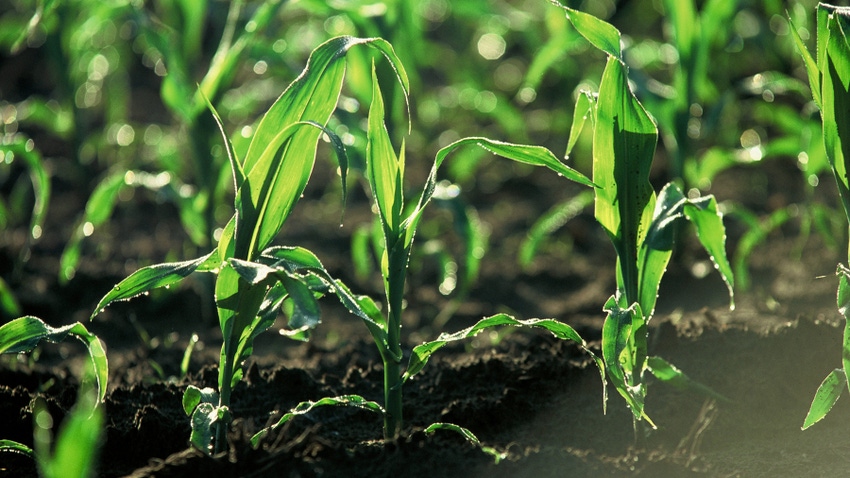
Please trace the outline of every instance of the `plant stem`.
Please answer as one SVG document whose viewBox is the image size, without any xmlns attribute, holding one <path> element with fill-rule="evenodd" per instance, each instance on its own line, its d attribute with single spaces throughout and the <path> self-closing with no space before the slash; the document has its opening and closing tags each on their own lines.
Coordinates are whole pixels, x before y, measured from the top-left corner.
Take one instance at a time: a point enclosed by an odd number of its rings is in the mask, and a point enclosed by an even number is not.
<svg viewBox="0 0 850 478">
<path fill-rule="evenodd" d="M 399 239 L 388 251 L 388 259 L 389 267 L 386 287 L 389 308 L 387 329 L 388 352 L 384 357 L 384 405 L 385 409 L 384 428 L 384 436 L 386 440 L 395 440 L 398 436 L 403 423 L 401 366 L 402 354 L 400 337 L 403 299 L 405 283 L 405 275 L 410 249 L 399 245 L 403 239 Z"/>
</svg>

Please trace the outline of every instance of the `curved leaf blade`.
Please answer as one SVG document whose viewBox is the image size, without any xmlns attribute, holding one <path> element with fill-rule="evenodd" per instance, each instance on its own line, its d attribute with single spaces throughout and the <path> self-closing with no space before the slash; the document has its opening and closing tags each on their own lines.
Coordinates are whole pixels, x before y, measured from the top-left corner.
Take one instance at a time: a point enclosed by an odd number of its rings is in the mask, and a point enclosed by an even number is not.
<svg viewBox="0 0 850 478">
<path fill-rule="evenodd" d="M 263 437 L 280 427 L 297 416 L 304 415 L 318 407 L 331 406 L 340 406 L 353 407 L 382 414 L 384 413 L 383 407 L 376 402 L 367 400 L 361 396 L 357 395 L 343 395 L 335 397 L 326 397 L 315 401 L 308 401 L 302 402 L 285 414 L 272 426 L 263 429 L 251 437 L 251 443 L 254 448 L 258 447 Z"/>
<path fill-rule="evenodd" d="M 212 271 L 218 268 L 221 263 L 217 250 L 213 250 L 212 252 L 200 258 L 194 260 L 174 263 L 165 263 L 144 267 L 136 271 L 120 282 L 100 300 L 90 318 L 91 320 L 106 307 L 115 301 L 128 300 L 156 288 L 169 286 L 181 280 L 196 271 Z"/>
<path fill-rule="evenodd" d="M 424 343 L 414 347 L 402 380 L 405 381 L 423 369 L 433 353 L 449 343 L 473 337 L 485 329 L 501 326 L 510 326 L 540 328 L 547 330 L 561 340 L 571 340 L 576 342 L 589 353 L 594 356 L 587 348 L 585 342 L 581 337 L 571 326 L 553 319 L 533 319 L 521 320 L 506 314 L 498 314 L 484 318 L 472 326 L 452 334 L 441 334 L 437 340 Z"/>
<path fill-rule="evenodd" d="M 836 402 L 847 385 L 847 377 L 843 369 L 835 369 L 823 380 L 816 393 L 801 429 L 805 430 L 824 418 L 833 407 Z"/>
<path fill-rule="evenodd" d="M 86 329 L 84 325 L 79 322 L 62 327 L 56 328 L 50 326 L 40 319 L 33 316 L 25 316 L 13 320 L 0 327 L 0 353 L 12 353 L 29 352 L 44 340 L 51 342 L 59 342 L 70 336 L 76 337 L 85 344 L 91 361 L 98 389 L 98 400 L 102 402 L 105 398 L 108 379 L 108 363 L 105 350 L 100 340 Z"/>
</svg>

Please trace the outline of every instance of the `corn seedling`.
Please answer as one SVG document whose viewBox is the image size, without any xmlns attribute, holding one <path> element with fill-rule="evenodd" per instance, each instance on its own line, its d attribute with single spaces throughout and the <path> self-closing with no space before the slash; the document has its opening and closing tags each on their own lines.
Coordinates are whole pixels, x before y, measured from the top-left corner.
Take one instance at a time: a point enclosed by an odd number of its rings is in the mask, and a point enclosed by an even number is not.
<svg viewBox="0 0 850 478">
<path fill-rule="evenodd" d="M 43 341 L 58 342 L 70 337 L 76 337 L 86 345 L 91 360 L 86 368 L 79 392 L 77 403 L 60 430 L 54 449 L 50 450 L 52 419 L 44 406 L 40 406 L 38 399 L 33 413 L 34 426 L 35 450 L 13 440 L 0 440 L 0 452 L 15 452 L 31 456 L 36 460 L 41 476 L 46 478 L 65 477 L 84 477 L 91 476 L 104 417 L 103 408 L 98 406 L 105 398 L 108 375 L 108 362 L 102 342 L 79 322 L 67 326 L 56 328 L 47 325 L 42 320 L 32 316 L 24 316 L 11 321 L 0 327 L 0 353 L 28 353 Z"/>
<path fill-rule="evenodd" d="M 593 129 L 593 181 L 595 185 L 595 217 L 611 239 L 617 255 L 617 291 L 604 305 L 607 314 L 602 331 L 602 353 L 607 373 L 616 389 L 626 401 L 634 415 L 635 424 L 643 419 L 654 428 L 654 424 L 644 409 L 646 390 L 645 371 L 649 371 L 662 381 L 681 386 L 692 383 L 683 373 L 659 357 L 649 357 L 647 351 L 648 323 L 654 313 L 660 282 L 670 259 L 677 227 L 686 219 L 694 225 L 699 239 L 726 283 L 732 302 L 733 274 L 725 253 L 725 230 L 714 196 L 688 198 L 674 182 L 666 185 L 657 196 L 648 179 L 657 140 L 657 127 L 629 87 L 626 67 L 623 61 L 619 31 L 611 25 L 586 13 L 563 7 L 576 30 L 597 48 L 606 53 L 608 58 L 597 95 L 583 94 L 577 104 L 582 116 L 589 115 Z M 574 127 L 571 137 L 579 131 Z"/>
<path fill-rule="evenodd" d="M 413 240 L 425 208 L 433 198 L 438 185 L 437 174 L 439 167 L 454 150 L 469 145 L 478 146 L 495 155 L 529 165 L 546 167 L 569 179 L 586 186 L 592 186 L 592 182 L 580 173 L 561 162 L 548 150 L 542 147 L 513 144 L 481 138 L 465 138 L 448 145 L 438 152 L 418 202 L 410 207 L 405 202 L 403 187 L 405 164 L 404 144 L 397 154 L 385 123 L 385 111 L 382 93 L 373 67 L 373 92 L 369 112 L 366 175 L 370 186 L 382 233 L 381 243 L 377 245 L 381 258 L 380 262 L 386 297 L 386 316 L 373 300 L 365 296 L 355 297 L 354 307 L 345 304 L 362 319 L 370 332 L 382 358 L 384 375 L 384 407 L 356 397 L 355 406 L 382 412 L 384 420 L 383 432 L 385 440 L 397 440 L 403 425 L 403 384 L 424 368 L 432 353 L 449 343 L 470 338 L 485 329 L 501 326 L 521 326 L 545 329 L 562 339 L 575 341 L 595 358 L 577 332 L 570 326 L 553 319 L 538 319 L 520 320 L 504 314 L 484 318 L 471 327 L 452 334 L 442 334 L 438 339 L 414 347 L 406 369 L 402 370 L 403 352 L 401 340 L 402 317 L 406 277 Z M 453 424 L 434 424 L 428 430 L 445 429 L 460 431 L 468 439 L 477 444 L 477 440 L 471 432 Z M 255 445 L 270 431 L 279 427 L 292 416 L 286 415 L 275 424 L 261 431 L 252 438 Z M 350 404 L 354 396 L 331 398 L 321 404 Z M 343 284 L 336 280 L 336 288 L 346 290 L 346 297 L 350 294 Z M 312 404 L 303 404 L 298 407 L 312 407 Z"/>
<path fill-rule="evenodd" d="M 329 137 L 339 160 L 343 185 L 347 169 L 345 151 L 339 138 L 325 127 L 337 104 L 345 74 L 345 55 L 354 46 L 367 45 L 377 50 L 391 62 L 403 87 L 407 88 L 406 75 L 390 44 L 383 40 L 337 37 L 314 49 L 302 74 L 285 90 L 260 121 L 244 158 L 240 160 L 222 129 L 230 163 L 235 190 L 234 215 L 224 230 L 217 248 L 205 256 L 186 262 L 161 264 L 142 268 L 122 281 L 100 301 L 92 317 L 113 301 L 131 298 L 155 288 L 174 284 L 196 271 L 216 274 L 215 297 L 223 341 L 220 357 L 218 391 L 190 387 L 184 398 L 184 406 L 192 421 L 192 443 L 202 450 L 219 452 L 225 448 L 232 388 L 242 377 L 242 362 L 251 355 L 254 338 L 271 326 L 284 299 L 294 305 L 289 322 L 294 335 L 304 335 L 320 321 L 316 296 L 334 292 L 349 309 L 355 308 L 354 299 L 343 285 L 332 279 L 316 256 L 306 249 L 289 247 L 269 247 L 306 187 L 315 161 L 319 138 L 324 133 Z M 214 116 L 221 129 L 221 122 L 213 109 Z"/>
<path fill-rule="evenodd" d="M 817 38 L 816 57 L 810 54 L 793 24 L 791 29 L 806 68 L 813 98 L 821 113 L 824 145 L 837 185 L 846 218 L 850 219 L 850 184 L 847 173 L 850 163 L 850 49 L 845 32 L 850 26 L 850 9 L 821 3 L 817 8 Z M 839 265 L 837 273 L 839 280 L 837 303 L 839 311 L 845 318 L 842 361 L 842 367 L 831 372 L 818 388 L 802 427 L 806 429 L 825 417 L 848 385 L 847 373 L 850 368 L 850 320 L 847 320 L 850 306 L 850 272 L 845 265 Z"/>
</svg>

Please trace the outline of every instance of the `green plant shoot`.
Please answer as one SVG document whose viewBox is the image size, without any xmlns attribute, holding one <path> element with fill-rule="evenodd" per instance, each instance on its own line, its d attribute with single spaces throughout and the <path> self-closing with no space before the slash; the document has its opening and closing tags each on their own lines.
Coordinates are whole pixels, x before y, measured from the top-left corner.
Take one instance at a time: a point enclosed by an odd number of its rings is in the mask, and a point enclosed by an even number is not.
<svg viewBox="0 0 850 478">
<path fill-rule="evenodd" d="M 338 37 L 326 42 L 313 51 L 303 72 L 280 96 L 261 119 L 244 158 L 237 158 L 233 148 L 223 131 L 235 192 L 235 214 L 224 229 L 217 248 L 205 256 L 191 261 L 155 265 L 140 269 L 121 282 L 101 300 L 93 316 L 113 301 L 131 298 L 151 289 L 170 285 L 197 271 L 214 273 L 216 305 L 223 338 L 219 367 L 218 392 L 199 394 L 196 388 L 189 388 L 185 402 L 196 406 L 186 408 L 192 419 L 192 443 L 206 452 L 219 452 L 225 449 L 232 388 L 242 377 L 241 364 L 251 355 L 254 338 L 271 326 L 284 299 L 295 304 L 289 323 L 296 335 L 305 333 L 319 323 L 319 311 L 315 297 L 334 292 L 349 309 L 355 301 L 341 284 L 337 285 L 312 252 L 296 248 L 268 248 L 302 194 L 311 174 L 322 132 L 330 138 L 340 164 L 343 186 L 347 169 L 345 151 L 339 138 L 325 127 L 336 107 L 345 74 L 345 54 L 356 45 L 369 45 L 390 61 L 403 88 L 407 90 L 407 77 L 390 44 L 381 39 Z M 213 109 L 214 116 L 221 130 L 221 122 Z"/>
<path fill-rule="evenodd" d="M 822 3 L 817 6 L 817 43 L 816 56 L 812 57 L 793 25 L 791 29 L 798 48 L 803 58 L 814 100 L 821 113 L 823 128 L 823 138 L 827 156 L 834 175 L 846 218 L 850 221 L 850 180 L 847 175 L 850 170 L 850 49 L 845 32 L 850 26 L 850 8 L 834 6 Z M 843 339 L 842 366 L 829 374 L 818 388 L 802 427 L 806 429 L 825 417 L 849 383 L 847 377 L 850 366 L 850 321 L 848 315 L 850 308 L 850 273 L 846 266 L 839 265 L 837 273 L 839 280 L 837 303 L 839 311 L 846 320 Z M 850 261 L 850 248 L 848 248 L 848 261 Z"/>
<path fill-rule="evenodd" d="M 629 88 L 627 68 L 622 59 L 619 32 L 611 25 L 590 15 L 563 6 L 575 29 L 592 44 L 607 54 L 608 58 L 597 96 L 586 94 L 576 105 L 592 118 L 593 136 L 593 181 L 597 186 L 595 190 L 595 217 L 608 235 L 617 253 L 617 291 L 603 306 L 608 315 L 603 325 L 602 352 L 607 373 L 616 389 L 629 405 L 636 421 L 644 420 L 654 428 L 655 424 L 644 410 L 646 391 L 645 371 L 649 370 L 664 382 L 690 383 L 683 374 L 663 360 L 647 356 L 647 325 L 654 312 L 660 282 L 670 259 L 677 227 L 685 218 L 694 225 L 699 239 L 726 283 L 733 307 L 733 273 L 725 252 L 725 229 L 715 200 L 711 195 L 692 199 L 684 195 L 680 187 L 673 183 L 666 185 L 658 196 L 648 181 L 658 135 L 655 123 Z M 568 145 L 575 144 L 574 136 L 581 130 L 573 127 Z"/>
</svg>

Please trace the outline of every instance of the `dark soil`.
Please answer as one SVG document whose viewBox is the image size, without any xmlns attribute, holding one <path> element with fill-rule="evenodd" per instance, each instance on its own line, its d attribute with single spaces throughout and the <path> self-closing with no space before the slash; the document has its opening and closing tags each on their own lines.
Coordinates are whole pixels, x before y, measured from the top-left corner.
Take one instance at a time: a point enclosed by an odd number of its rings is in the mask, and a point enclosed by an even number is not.
<svg viewBox="0 0 850 478">
<path fill-rule="evenodd" d="M 352 393 L 381 402 L 382 371 L 379 357 L 362 324 L 325 299 L 326 317 L 310 343 L 293 343 L 271 331 L 258 340 L 256 354 L 234 395 L 229 451 L 211 458 L 188 446 L 189 423 L 180 406 L 185 385 L 214 386 L 220 333 L 206 317 L 198 284 L 113 306 L 89 325 L 108 345 L 111 378 L 106 403 L 107 425 L 98 468 L 100 476 L 258 476 L 325 477 L 435 476 L 457 477 L 586 476 L 841 476 L 848 468 L 850 404 L 842 399 L 825 421 L 806 431 L 799 430 L 815 390 L 824 376 L 840 364 L 841 334 L 835 300 L 837 252 L 824 246 L 818 235 L 803 239 L 793 225 L 771 236 L 750 260 L 753 289 L 736 297 L 737 309 L 729 311 L 724 284 L 713 274 L 698 280 L 690 270 L 703 259 L 688 242 L 666 275 L 650 335 L 650 353 L 663 357 L 729 400 L 718 400 L 651 381 L 646 410 L 660 428 L 634 430 L 630 413 L 617 393 L 611 389 L 605 414 L 599 373 L 577 346 L 541 333 L 516 330 L 499 337 L 484 334 L 468 345 L 442 348 L 421 374 L 406 384 L 404 437 L 393 443 L 383 443 L 379 415 L 342 407 L 320 409 L 298 418 L 268 437 L 256 451 L 247 442 L 252 434 L 301 401 Z M 483 316 L 507 309 L 521 317 L 552 316 L 574 325 L 596 350 L 602 321 L 601 305 L 613 290 L 613 255 L 588 214 L 574 220 L 526 272 L 514 264 L 517 247 L 540 200 L 558 185 L 537 172 L 505 188 L 500 196 L 470 198 L 492 229 L 492 244 L 479 282 L 443 330 L 455 331 Z M 61 287 L 56 280 L 59 240 L 70 225 L 66 215 L 80 205 L 59 184 L 57 207 L 50 213 L 54 232 L 36 246 L 16 290 L 26 309 L 55 324 L 86 320 L 99 296 L 136 265 L 128 258 L 161 256 L 182 239 L 175 212 L 142 196 L 118 210 L 109 230 L 94 238 L 98 258 L 89 258 L 71 283 Z M 6 357 L 0 365 L 0 417 L 3 438 L 32 443 L 31 400 L 44 396 L 57 420 L 73 405 L 83 354 L 77 342 L 41 346 L 37 361 L 30 356 Z M 280 238 L 282 242 L 304 245 L 316 251 L 334 273 L 349 279 L 347 264 L 350 227 L 309 219 L 335 197 L 303 203 L 287 227 L 299 233 Z M 433 278 L 425 266 L 411 279 L 405 341 L 407 348 L 435 334 L 428 322 L 448 301 L 436 292 Z M 787 178 L 787 165 L 779 163 L 733 172 L 718 181 L 717 194 L 735 195 L 741 181 Z M 474 431 L 484 445 L 506 455 L 499 463 L 452 431 L 422 432 L 433 422 L 452 422 Z M 0 453 L 0 474 L 11 477 L 36 476 L 35 464 L 26 457 Z M 202 347 L 193 354 L 189 376 L 177 378 L 183 350 L 192 333 L 199 333 Z M 23 231 L 15 231 L 3 238 L 4 261 L 12 262 Z M 729 219 L 730 251 L 740 235 L 740 225 Z M 379 297 L 380 283 L 358 284 L 358 288 Z M 158 228 L 161 240 L 143 233 Z M 350 218 L 364 206 L 355 202 Z M 329 174 L 320 163 L 317 175 Z"/>
</svg>

